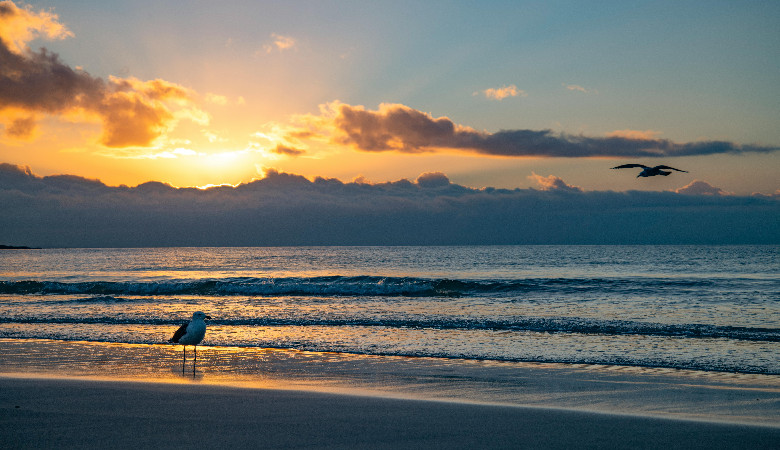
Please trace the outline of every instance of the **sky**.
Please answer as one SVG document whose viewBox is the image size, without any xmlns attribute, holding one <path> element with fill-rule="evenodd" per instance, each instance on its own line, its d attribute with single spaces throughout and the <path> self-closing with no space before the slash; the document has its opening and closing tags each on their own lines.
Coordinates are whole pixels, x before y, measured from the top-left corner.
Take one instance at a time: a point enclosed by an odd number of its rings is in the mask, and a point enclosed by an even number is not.
<svg viewBox="0 0 780 450">
<path fill-rule="evenodd" d="M 138 194 L 149 181 L 180 188 L 232 187 L 238 199 L 240 187 L 288 174 L 323 195 L 327 179 L 351 192 L 340 200 L 349 204 L 352 187 L 363 187 L 365 196 L 384 194 L 383 187 L 408 183 L 422 199 L 431 197 L 425 183 L 441 183 L 433 201 L 445 202 L 453 188 L 465 196 L 499 196 L 505 191 L 525 196 L 574 195 L 580 207 L 599 195 L 598 207 L 609 209 L 628 197 L 646 194 L 647 208 L 661 208 L 657 195 L 674 203 L 682 195 L 689 211 L 756 205 L 765 220 L 778 220 L 780 149 L 780 3 L 763 1 L 430 1 L 365 2 L 361 1 L 156 1 L 112 2 L 85 0 L 19 1 L 0 1 L 0 164 L 0 188 L 35 197 L 56 180 L 100 183 L 106 196 Z M 609 170 L 626 162 L 683 169 L 668 176 L 637 178 L 638 169 Z M 21 182 L 41 188 L 32 193 L 9 183 Z M 770 227 L 764 242 L 778 240 L 776 227 Z M 724 242 L 752 241 L 747 237 L 723 237 Z M 603 242 L 596 234 L 582 240 Z M 562 235 L 548 241 L 571 241 Z M 39 239 L 29 234 L 16 239 Z"/>
</svg>

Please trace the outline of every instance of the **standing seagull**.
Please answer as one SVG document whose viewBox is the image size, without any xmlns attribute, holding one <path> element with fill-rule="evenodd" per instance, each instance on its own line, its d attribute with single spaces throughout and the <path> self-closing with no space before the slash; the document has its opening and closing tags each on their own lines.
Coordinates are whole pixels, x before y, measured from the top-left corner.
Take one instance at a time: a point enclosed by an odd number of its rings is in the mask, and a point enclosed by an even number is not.
<svg viewBox="0 0 780 450">
<path fill-rule="evenodd" d="M 653 167 L 649 167 L 641 164 L 626 164 L 618 166 L 612 168 L 612 169 L 635 168 L 639 167 L 644 169 L 636 177 L 649 177 L 659 175 L 667 176 L 671 174 L 671 172 L 662 170 L 663 169 L 667 169 L 687 173 L 687 171 L 682 170 L 671 167 L 665 165 L 661 165 Z"/>
<path fill-rule="evenodd" d="M 212 319 L 201 311 L 193 312 L 192 320 L 188 323 L 183 324 L 174 334 L 170 341 L 174 343 L 182 344 L 184 349 L 182 371 L 184 371 L 184 365 L 186 361 L 186 345 L 193 345 L 195 355 L 193 365 L 193 372 L 195 368 L 194 365 L 197 359 L 197 346 L 204 338 L 206 330 L 206 325 L 203 319 Z"/>
</svg>

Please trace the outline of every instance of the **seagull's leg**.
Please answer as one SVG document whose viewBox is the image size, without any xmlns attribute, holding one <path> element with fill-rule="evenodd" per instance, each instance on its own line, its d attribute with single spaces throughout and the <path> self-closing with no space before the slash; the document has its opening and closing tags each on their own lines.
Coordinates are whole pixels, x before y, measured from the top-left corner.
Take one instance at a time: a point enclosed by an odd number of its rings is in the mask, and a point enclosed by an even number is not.
<svg viewBox="0 0 780 450">
<path fill-rule="evenodd" d="M 185 370 L 186 358 L 186 345 L 183 345 L 183 357 L 182 368 L 182 372 L 183 374 Z"/>
<path fill-rule="evenodd" d="M 193 369 L 193 378 L 195 375 L 197 358 L 197 345 L 195 345 L 194 348 L 194 352 Z"/>
</svg>

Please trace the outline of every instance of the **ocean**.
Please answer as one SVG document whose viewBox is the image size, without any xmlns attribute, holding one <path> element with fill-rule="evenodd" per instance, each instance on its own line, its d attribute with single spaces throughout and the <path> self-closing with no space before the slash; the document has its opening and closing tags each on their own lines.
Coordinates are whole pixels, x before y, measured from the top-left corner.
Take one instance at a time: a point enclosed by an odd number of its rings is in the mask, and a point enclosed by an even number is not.
<svg viewBox="0 0 780 450">
<path fill-rule="evenodd" d="M 78 249 L 0 250 L 0 339 L 68 341 L 156 345 L 166 343 L 178 326 L 199 309 L 211 316 L 203 345 L 207 348 L 290 349 L 311 352 L 467 360 L 612 365 L 752 374 L 780 375 L 780 246 L 436 246 L 432 247 L 319 247 Z"/>
</svg>

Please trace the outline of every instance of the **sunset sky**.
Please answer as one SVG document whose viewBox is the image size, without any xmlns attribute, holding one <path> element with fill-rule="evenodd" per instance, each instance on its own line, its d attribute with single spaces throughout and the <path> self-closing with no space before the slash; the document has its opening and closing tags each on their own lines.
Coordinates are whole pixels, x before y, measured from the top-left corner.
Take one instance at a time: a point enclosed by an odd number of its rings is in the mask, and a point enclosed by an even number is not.
<svg viewBox="0 0 780 450">
<path fill-rule="evenodd" d="M 274 2 L 250 1 L 52 1 L 0 2 L 0 124 L 0 162 L 29 167 L 36 175 L 69 174 L 102 181 L 109 186 L 134 186 L 152 179 L 180 187 L 246 183 L 272 170 L 305 176 L 374 183 L 417 178 L 421 173 L 442 172 L 453 182 L 467 187 L 538 188 L 553 180 L 588 191 L 678 190 L 698 181 L 711 192 L 745 195 L 777 192 L 780 148 L 780 1 L 598 1 L 388 2 L 314 1 Z M 665 164 L 690 172 L 637 180 L 637 170 L 610 171 L 612 166 L 629 162 Z"/>
</svg>

